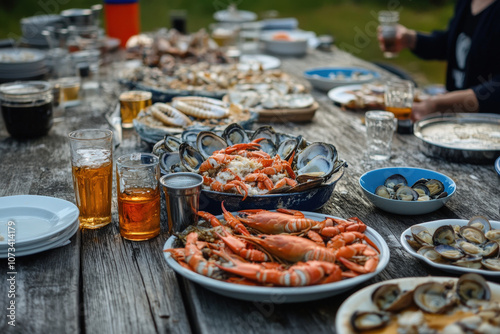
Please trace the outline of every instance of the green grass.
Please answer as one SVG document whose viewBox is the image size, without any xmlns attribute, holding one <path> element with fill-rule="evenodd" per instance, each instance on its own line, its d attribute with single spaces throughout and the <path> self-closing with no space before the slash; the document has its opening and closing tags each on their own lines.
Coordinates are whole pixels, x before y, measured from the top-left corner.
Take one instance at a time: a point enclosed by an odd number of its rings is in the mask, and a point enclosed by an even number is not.
<svg viewBox="0 0 500 334">
<path fill-rule="evenodd" d="M 396 0 L 385 1 L 351 0 L 308 0 L 304 1 L 284 0 L 255 0 L 251 1 L 235 0 L 240 9 L 250 10 L 260 14 L 271 9 L 277 10 L 281 17 L 296 17 L 300 23 L 300 28 L 314 31 L 318 34 L 332 34 L 336 40 L 336 45 L 351 52 L 360 58 L 370 61 L 382 61 L 406 69 L 420 84 L 437 83 L 444 83 L 445 71 L 445 64 L 441 62 L 421 61 L 408 51 L 404 51 L 395 59 L 384 59 L 379 49 L 374 32 L 376 21 L 373 13 L 382 9 L 387 9 L 388 4 L 399 4 L 401 20 L 406 26 L 425 31 L 445 28 L 453 12 L 453 3 L 445 0 L 424 1 Z M 173 9 L 186 9 L 188 13 L 188 29 L 193 32 L 214 22 L 212 15 L 217 10 L 227 7 L 229 0 L 194 1 L 182 0 L 141 0 L 140 4 L 141 8 L 141 27 L 143 31 L 152 31 L 161 27 L 168 27 L 169 23 L 168 12 Z M 44 1 L 36 0 L 0 0 L 0 38 L 21 36 L 19 21 L 22 17 L 43 14 L 44 12 L 57 13 L 66 8 L 87 8 L 100 1 L 94 0 L 48 0 Z M 58 5 L 60 1 L 65 5 Z"/>
</svg>

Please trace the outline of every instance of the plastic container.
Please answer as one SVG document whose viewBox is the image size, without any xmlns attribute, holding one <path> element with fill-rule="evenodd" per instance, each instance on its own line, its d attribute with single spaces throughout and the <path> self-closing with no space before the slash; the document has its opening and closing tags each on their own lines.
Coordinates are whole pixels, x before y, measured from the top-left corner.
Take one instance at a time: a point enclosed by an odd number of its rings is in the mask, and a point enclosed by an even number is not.
<svg viewBox="0 0 500 334">
<path fill-rule="evenodd" d="M 106 23 L 106 31 L 108 36 L 111 37 L 120 39 L 120 47 L 125 48 L 127 42 L 130 37 L 139 34 L 140 30 L 139 5 L 138 0 L 104 0 L 104 7 Z"/>
</svg>

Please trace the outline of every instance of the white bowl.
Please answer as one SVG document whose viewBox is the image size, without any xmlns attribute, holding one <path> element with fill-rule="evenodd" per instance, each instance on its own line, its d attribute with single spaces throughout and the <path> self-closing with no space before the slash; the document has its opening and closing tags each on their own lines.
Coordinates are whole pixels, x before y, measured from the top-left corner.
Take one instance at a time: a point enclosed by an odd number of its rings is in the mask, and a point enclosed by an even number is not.
<svg viewBox="0 0 500 334">
<path fill-rule="evenodd" d="M 430 213 L 440 208 L 452 197 L 456 190 L 456 185 L 454 181 L 446 175 L 433 171 L 425 169 L 410 167 L 391 167 L 372 170 L 362 175 L 358 181 L 365 195 L 374 205 L 383 210 L 391 213 L 403 215 L 417 215 Z M 375 190 L 379 185 L 383 185 L 386 178 L 395 174 L 402 174 L 407 180 L 409 185 L 413 185 L 418 180 L 422 178 L 431 179 L 436 179 L 442 182 L 448 195 L 443 198 L 426 201 L 407 201 L 388 199 L 374 194 Z"/>
<path fill-rule="evenodd" d="M 264 45 L 264 49 L 268 52 L 279 55 L 294 56 L 300 56 L 306 54 L 309 45 L 311 40 L 315 38 L 315 34 L 311 32 L 301 31 L 268 31 L 261 34 L 261 39 Z M 283 34 L 289 36 L 290 40 L 275 39 L 276 34 L 280 35 Z"/>
</svg>

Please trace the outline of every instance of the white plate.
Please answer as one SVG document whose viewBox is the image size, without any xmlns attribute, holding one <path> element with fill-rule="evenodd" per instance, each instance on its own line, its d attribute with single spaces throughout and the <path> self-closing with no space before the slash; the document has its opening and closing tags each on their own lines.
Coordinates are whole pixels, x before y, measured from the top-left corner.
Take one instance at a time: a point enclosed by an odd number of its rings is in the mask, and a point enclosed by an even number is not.
<svg viewBox="0 0 500 334">
<path fill-rule="evenodd" d="M 371 296 L 374 290 L 381 285 L 390 284 L 398 284 L 401 290 L 409 290 L 414 288 L 418 285 L 431 281 L 436 282 L 442 282 L 457 281 L 457 278 L 447 277 L 413 277 L 409 278 L 401 278 L 380 282 L 366 287 L 356 292 L 344 301 L 337 312 L 336 319 L 336 332 L 344 334 L 355 334 L 351 327 L 350 322 L 351 315 L 356 311 L 376 311 L 377 309 L 375 305 L 371 302 Z M 500 300 L 500 285 L 488 282 L 490 288 L 492 293 L 492 300 Z"/>
<path fill-rule="evenodd" d="M 482 275 L 491 277 L 500 278 L 500 271 L 495 271 L 479 269 L 468 268 L 432 262 L 432 261 L 419 254 L 407 243 L 405 239 L 405 235 L 411 235 L 410 227 L 401 234 L 400 241 L 405 250 L 415 257 L 420 259 L 427 263 L 431 266 L 441 269 L 448 272 L 457 274 L 470 273 L 477 273 Z M 431 233 L 440 226 L 445 225 L 458 225 L 463 226 L 468 224 L 468 220 L 452 219 L 446 219 L 442 220 L 432 221 L 427 223 L 417 224 L 425 227 L 430 230 Z M 494 221 L 489 221 L 493 229 L 500 229 L 500 222 Z"/>
<path fill-rule="evenodd" d="M 351 93 L 347 93 L 350 91 L 356 91 L 361 89 L 363 85 L 359 84 L 355 84 L 357 85 L 349 85 L 337 87 L 330 90 L 327 94 L 330 99 L 331 100 L 335 103 L 340 104 L 345 104 L 352 100 L 355 96 Z"/>
<path fill-rule="evenodd" d="M 48 250 L 60 247 L 70 243 L 69 239 L 78 231 L 79 227 L 79 223 L 78 218 L 72 226 L 71 226 L 63 233 L 56 238 L 51 238 L 50 241 L 33 245 L 35 246 L 19 247 L 16 243 L 15 250 L 15 256 L 17 257 L 30 255 L 42 252 Z M 0 258 L 7 258 L 8 254 L 7 250 L 0 250 Z"/>
<path fill-rule="evenodd" d="M 24 246 L 44 241 L 53 237 L 65 230 L 78 219 L 79 211 L 74 204 L 64 200 L 52 197 L 29 195 L 20 195 L 14 196 L 0 197 L 0 235 L 5 239 L 0 242 L 0 247 L 6 247 L 8 243 L 8 221 L 14 221 L 16 243 L 16 247 Z"/>
<path fill-rule="evenodd" d="M 212 291 L 228 297 L 250 301 L 273 302 L 285 303 L 309 301 L 329 297 L 343 292 L 374 277 L 382 271 L 386 266 L 390 257 L 390 252 L 388 247 L 382 236 L 370 227 L 364 232 L 377 246 L 381 252 L 379 259 L 379 263 L 375 271 L 371 273 L 328 284 L 299 287 L 273 287 L 251 286 L 230 283 L 221 281 L 204 276 L 184 268 L 173 259 L 168 252 L 164 252 L 165 259 L 170 267 L 179 274 L 188 279 Z M 311 212 L 302 211 L 306 217 L 320 221 L 324 220 L 327 217 L 334 217 Z M 164 245 L 164 249 L 171 249 L 177 237 L 171 236 Z M 222 215 L 217 217 L 222 219 Z"/>
<path fill-rule="evenodd" d="M 258 65 L 261 64 L 264 70 L 280 68 L 281 62 L 278 58 L 272 56 L 260 54 L 256 54 L 254 55 L 242 55 L 240 58 L 240 64 L 238 67 L 243 70 L 250 68 L 254 69 L 258 69 Z"/>
</svg>

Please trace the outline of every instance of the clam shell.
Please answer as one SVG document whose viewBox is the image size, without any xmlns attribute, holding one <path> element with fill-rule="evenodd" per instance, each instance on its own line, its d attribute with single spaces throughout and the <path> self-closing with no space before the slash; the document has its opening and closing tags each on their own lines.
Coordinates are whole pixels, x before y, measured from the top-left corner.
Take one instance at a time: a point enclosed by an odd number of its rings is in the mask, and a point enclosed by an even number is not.
<svg viewBox="0 0 500 334">
<path fill-rule="evenodd" d="M 405 186 L 409 185 L 406 179 L 403 175 L 399 174 L 395 174 L 390 176 L 384 181 L 384 185 L 389 188 L 393 188 L 393 190 L 395 186 L 399 184 L 403 184 Z"/>
<path fill-rule="evenodd" d="M 491 225 L 489 221 L 486 217 L 482 216 L 473 216 L 469 221 L 467 225 L 467 226 L 471 226 L 477 228 L 483 232 L 484 233 L 491 230 Z"/>
<path fill-rule="evenodd" d="M 460 235 L 465 239 L 470 242 L 481 244 L 485 242 L 487 240 L 484 234 L 480 229 L 470 226 L 464 226 L 460 228 Z"/>
<path fill-rule="evenodd" d="M 433 238 L 433 244 L 437 246 L 438 245 L 444 244 L 446 245 L 450 245 L 454 243 L 456 238 L 455 233 L 453 229 L 450 225 L 443 225 L 436 229 L 436 230 L 433 235 L 432 240 Z"/>
<path fill-rule="evenodd" d="M 359 332 L 360 331 L 364 331 L 376 329 L 381 328 L 387 325 L 390 321 L 390 317 L 388 313 L 371 311 L 365 312 L 355 311 L 352 315 L 350 321 L 351 325 L 355 331 Z"/>
<path fill-rule="evenodd" d="M 457 283 L 456 291 L 462 303 L 465 304 L 468 300 L 473 299 L 486 300 L 490 300 L 491 296 L 491 292 L 489 287 L 485 279 L 481 276 L 477 274 L 471 273 L 461 275 Z"/>
<path fill-rule="evenodd" d="M 227 142 L 221 137 L 210 131 L 202 131 L 198 133 L 196 140 L 196 147 L 205 160 L 209 158 L 213 153 L 213 152 L 221 150 L 227 148 Z"/>
<path fill-rule="evenodd" d="M 415 303 L 422 311 L 430 313 L 442 313 L 450 307 L 455 304 L 455 300 L 450 297 L 449 290 L 445 285 L 440 283 L 434 282 L 430 282 L 419 285 L 414 289 L 413 299 Z"/>
</svg>

